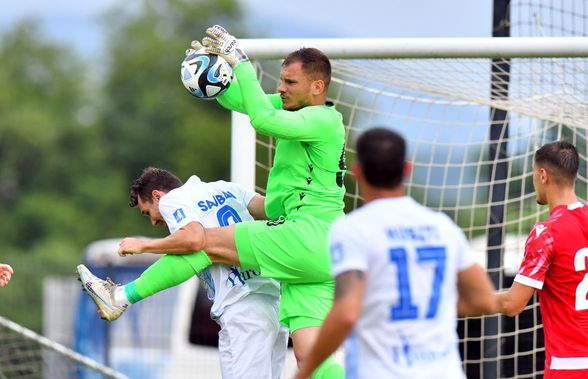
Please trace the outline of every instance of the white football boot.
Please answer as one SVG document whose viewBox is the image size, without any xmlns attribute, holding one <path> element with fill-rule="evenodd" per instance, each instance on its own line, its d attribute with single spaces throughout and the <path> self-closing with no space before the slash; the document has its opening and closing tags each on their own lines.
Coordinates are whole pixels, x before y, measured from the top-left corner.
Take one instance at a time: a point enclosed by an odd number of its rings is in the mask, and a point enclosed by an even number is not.
<svg viewBox="0 0 588 379">
<path fill-rule="evenodd" d="M 103 280 L 92 274 L 84 264 L 78 265 L 76 270 L 84 291 L 89 295 L 98 308 L 98 311 L 102 319 L 109 321 L 113 321 L 122 315 L 126 308 L 115 305 L 114 296 L 115 289 L 118 287 L 110 278 Z"/>
</svg>

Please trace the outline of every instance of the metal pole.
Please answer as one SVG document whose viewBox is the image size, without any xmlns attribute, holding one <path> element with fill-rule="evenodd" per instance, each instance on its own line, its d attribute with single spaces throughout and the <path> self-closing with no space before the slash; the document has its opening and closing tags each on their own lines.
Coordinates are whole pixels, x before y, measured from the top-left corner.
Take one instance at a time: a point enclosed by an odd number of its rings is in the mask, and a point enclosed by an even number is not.
<svg viewBox="0 0 588 379">
<path fill-rule="evenodd" d="M 405 58 L 521 58 L 544 57 L 588 57 L 588 37 L 525 37 L 505 38 L 477 37 L 475 38 L 324 38 L 292 39 L 240 39 L 239 43 L 251 59 L 259 60 L 266 59 L 282 59 L 291 52 L 302 47 L 314 47 L 320 49 L 332 59 Z M 507 1 L 494 0 L 500 4 Z M 502 19 L 506 26 L 508 20 Z M 501 36 L 495 33 L 496 37 Z"/>
<path fill-rule="evenodd" d="M 506 155 L 509 132 L 508 112 L 491 107 L 490 112 L 489 139 L 489 157 L 491 164 L 489 175 L 491 184 L 489 199 L 490 204 L 488 222 L 487 259 L 487 268 L 490 277 L 496 288 L 501 288 L 501 272 L 504 234 L 504 218 L 508 164 Z M 500 376 L 499 345 L 499 316 L 492 316 L 484 318 L 484 342 L 483 363 L 484 378 L 495 378 Z M 492 100 L 507 99 L 509 95 L 510 65 L 510 59 L 493 59 L 491 71 L 491 96 Z M 510 37 L 510 0 L 494 0 L 493 23 L 493 38 L 499 38 Z"/>
<path fill-rule="evenodd" d="M 248 116 L 237 112 L 232 112 L 231 147 L 231 181 L 242 185 L 251 190 L 255 190 L 255 179 L 256 168 L 255 164 L 256 154 L 256 136 L 255 131 L 251 125 Z"/>
</svg>

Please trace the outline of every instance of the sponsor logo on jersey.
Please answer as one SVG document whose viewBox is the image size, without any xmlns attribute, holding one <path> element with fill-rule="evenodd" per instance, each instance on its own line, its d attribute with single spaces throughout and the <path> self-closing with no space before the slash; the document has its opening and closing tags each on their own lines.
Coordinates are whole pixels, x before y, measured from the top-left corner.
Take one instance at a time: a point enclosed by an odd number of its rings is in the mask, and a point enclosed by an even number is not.
<svg viewBox="0 0 588 379">
<path fill-rule="evenodd" d="M 536 234 L 535 238 L 539 237 L 542 232 L 547 229 L 544 225 L 540 224 L 538 224 L 535 229 Z"/>
<path fill-rule="evenodd" d="M 215 288 L 214 281 L 210 272 L 208 269 L 204 269 L 204 270 L 200 272 L 200 273 L 196 275 L 205 283 L 209 300 L 213 301 L 215 297 L 216 290 Z"/>
<path fill-rule="evenodd" d="M 343 248 L 342 243 L 338 242 L 334 244 L 330 247 L 331 253 L 332 264 L 337 264 L 343 260 L 344 256 L 344 252 Z"/>
<path fill-rule="evenodd" d="M 227 278 L 228 281 L 232 287 L 245 284 L 246 281 L 254 277 L 259 277 L 260 273 L 256 271 L 250 269 L 244 270 L 239 270 L 239 268 L 232 266 L 229 274 Z"/>
<path fill-rule="evenodd" d="M 223 205 L 227 199 L 231 198 L 236 199 L 236 196 L 229 191 L 224 191 L 219 194 L 213 196 L 209 199 L 203 200 L 197 202 L 198 207 L 203 211 L 207 211 L 213 208 Z"/>
<path fill-rule="evenodd" d="M 180 208 L 173 212 L 173 215 L 177 223 L 178 223 L 184 219 L 186 217 L 184 212 L 182 208 Z"/>
</svg>

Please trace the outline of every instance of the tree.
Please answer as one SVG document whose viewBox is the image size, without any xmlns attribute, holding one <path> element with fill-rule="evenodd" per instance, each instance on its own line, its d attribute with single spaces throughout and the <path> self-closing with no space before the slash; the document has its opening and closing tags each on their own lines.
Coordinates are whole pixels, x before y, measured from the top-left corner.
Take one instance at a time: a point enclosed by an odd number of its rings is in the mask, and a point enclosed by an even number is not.
<svg viewBox="0 0 588 379">
<path fill-rule="evenodd" d="M 110 72 L 105 84 L 105 105 L 101 120 L 111 157 L 111 165 L 123 168 L 126 178 L 133 179 L 145 166 L 160 166 L 176 172 L 183 179 L 195 172 L 205 180 L 228 179 L 230 156 L 230 141 L 229 114 L 213 101 L 204 101 L 190 96 L 180 82 L 180 64 L 192 39 L 202 37 L 207 27 L 218 22 L 226 23 L 236 30 L 239 9 L 235 0 L 226 0 L 211 2 L 197 2 L 182 0 L 145 0 L 138 11 L 123 5 L 105 16 L 111 37 L 108 46 L 111 59 Z"/>
<path fill-rule="evenodd" d="M 0 230 L 0 238 L 3 244 L 12 244 L 24 248 L 30 247 L 55 233 L 63 234 L 66 229 L 75 238 L 83 232 L 79 227 L 82 214 L 76 209 L 75 196 L 77 185 L 82 178 L 101 164 L 101 152 L 93 145 L 95 129 L 84 123 L 80 116 L 87 100 L 83 85 L 83 66 L 80 60 L 68 49 L 45 40 L 36 23 L 30 19 L 18 25 L 9 33 L 4 36 L 0 50 L 0 59 L 3 68 L 0 72 L 0 113 L 0 200 L 0 217 L 7 221 Z"/>
<path fill-rule="evenodd" d="M 107 64 L 97 59 L 85 63 L 72 49 L 47 40 L 35 20 L 24 21 L 2 35 L 0 46 L 0 115 L 0 217 L 3 221 L 0 230 L 1 261 L 12 264 L 16 271 L 8 290 L 0 291 L 1 313 L 40 332 L 43 278 L 48 275 L 71 275 L 84 246 L 96 239 L 155 233 L 149 223 L 138 218 L 138 213 L 127 206 L 130 183 L 145 165 L 162 166 L 178 173 L 181 178 L 196 173 L 205 180 L 229 178 L 229 114 L 215 103 L 192 98 L 183 88 L 179 76 L 180 63 L 192 38 L 201 37 L 207 27 L 217 22 L 229 26 L 237 33 L 238 8 L 233 0 L 195 3 L 187 0 L 145 0 L 131 9 L 123 5 L 104 16 L 109 33 Z"/>
</svg>

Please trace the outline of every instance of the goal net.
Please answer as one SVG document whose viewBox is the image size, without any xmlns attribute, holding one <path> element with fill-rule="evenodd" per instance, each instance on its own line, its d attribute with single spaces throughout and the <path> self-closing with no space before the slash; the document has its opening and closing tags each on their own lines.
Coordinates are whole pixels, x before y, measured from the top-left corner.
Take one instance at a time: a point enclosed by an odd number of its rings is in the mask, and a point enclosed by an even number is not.
<svg viewBox="0 0 588 379">
<path fill-rule="evenodd" d="M 408 140 L 408 155 L 413 164 L 413 172 L 406 182 L 406 192 L 420 203 L 448 214 L 464 231 L 478 260 L 487 270 L 497 288 L 509 288 L 522 258 L 524 243 L 533 224 L 548 217 L 548 209 L 536 204 L 532 181 L 532 166 L 534 151 L 543 144 L 560 139 L 568 140 L 577 146 L 582 162 L 576 189 L 581 199 L 586 200 L 588 185 L 585 161 L 587 156 L 586 129 L 588 122 L 588 42 L 586 38 L 536 39 L 513 39 L 499 41 L 488 39 L 449 40 L 441 39 L 426 41 L 422 50 L 406 41 L 364 41 L 359 47 L 379 43 L 378 51 L 366 54 L 379 59 L 359 59 L 366 49 L 354 54 L 353 45 L 359 41 L 272 41 L 274 49 L 282 43 L 291 51 L 302 46 L 315 46 L 332 56 L 333 76 L 328 98 L 343 115 L 347 134 L 347 166 L 355 161 L 354 140 L 366 127 L 385 126 L 400 132 Z M 473 378 L 542 378 L 544 353 L 541 317 L 535 297 L 522 314 L 514 318 L 495 316 L 459 320 L 460 347 L 467 376 Z M 274 151 L 274 140 L 255 134 L 254 165 L 255 189 L 263 193 Z M 256 61 L 258 75 L 266 91 L 275 91 L 279 76 L 280 60 L 265 59 Z M 356 185 L 348 173 L 346 179 L 346 212 L 356 208 L 362 201 Z M 248 40 L 244 49 L 254 58 L 261 41 Z M 384 58 L 382 44 L 389 43 L 390 59 Z M 235 115 L 234 130 L 240 127 L 240 119 Z M 337 56 L 336 43 L 345 51 Z M 268 57 L 266 50 L 258 50 L 260 56 Z M 243 171 L 248 170 L 239 154 Z"/>
<path fill-rule="evenodd" d="M 0 379 L 49 379 L 100 378 L 128 379 L 128 377 L 113 370 L 60 344 L 55 342 L 0 316 Z"/>
</svg>

